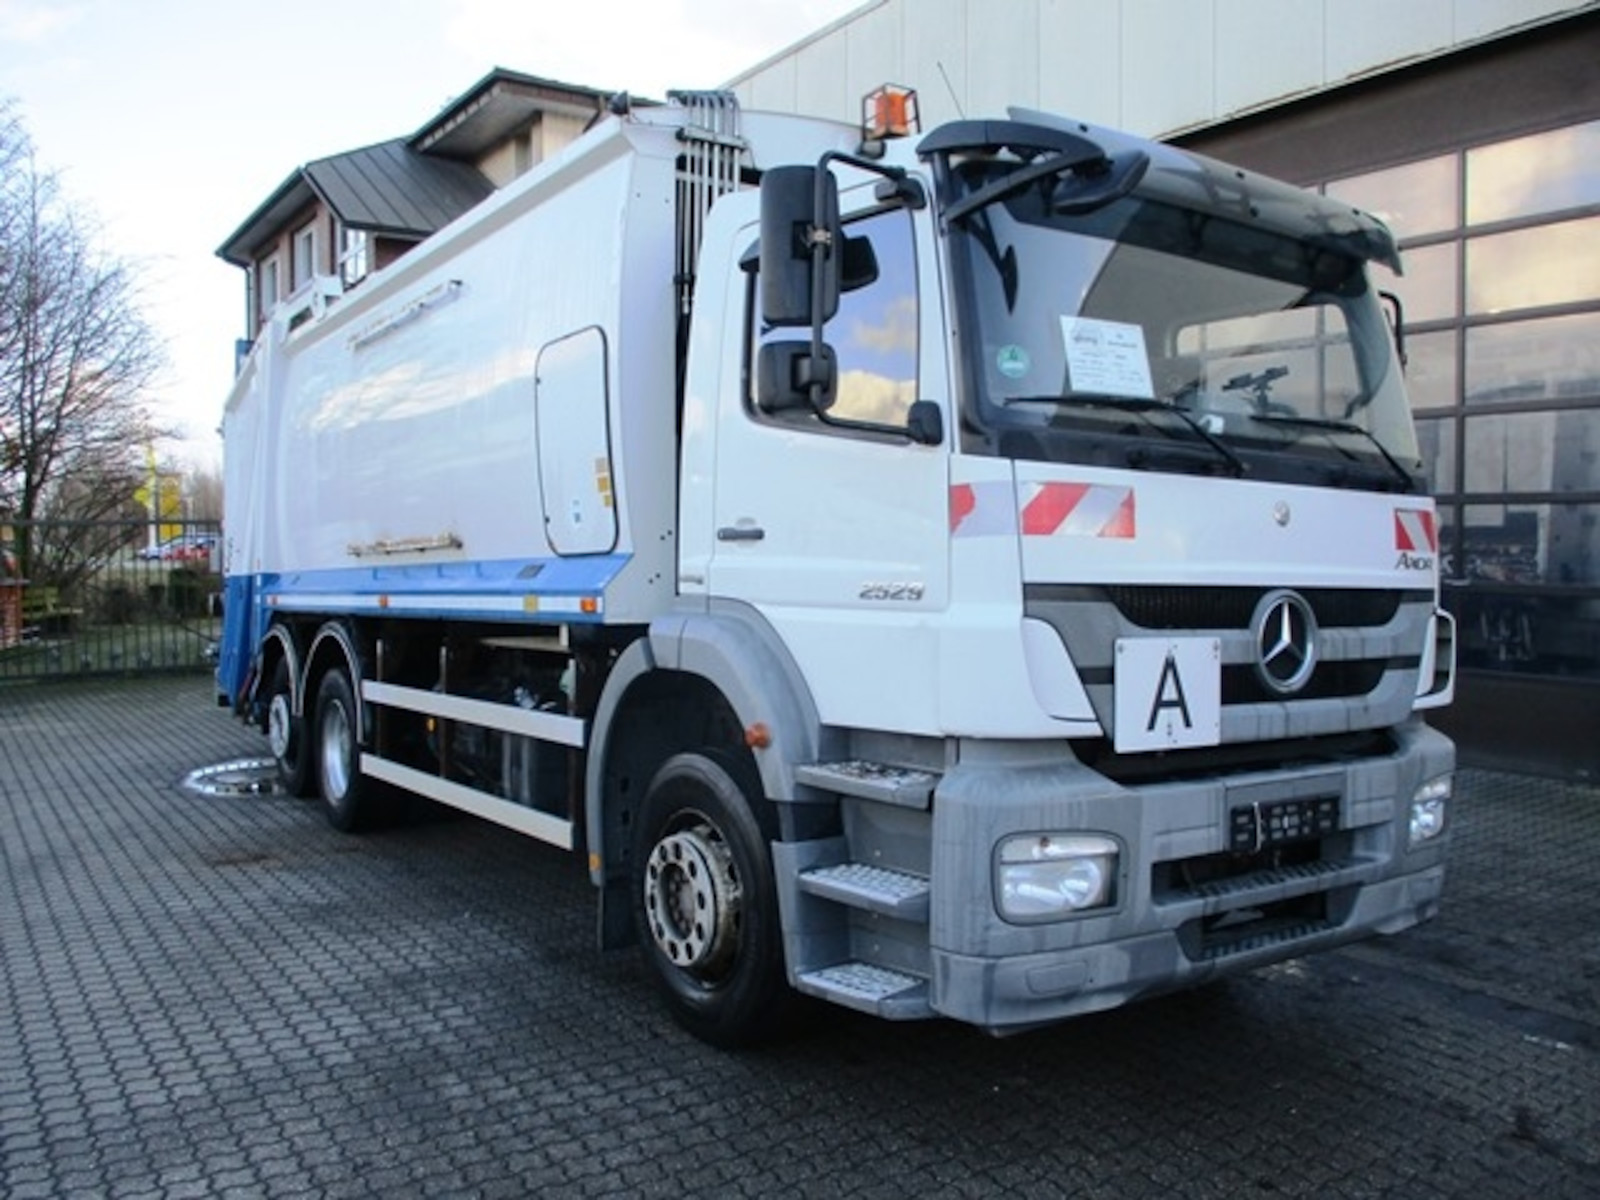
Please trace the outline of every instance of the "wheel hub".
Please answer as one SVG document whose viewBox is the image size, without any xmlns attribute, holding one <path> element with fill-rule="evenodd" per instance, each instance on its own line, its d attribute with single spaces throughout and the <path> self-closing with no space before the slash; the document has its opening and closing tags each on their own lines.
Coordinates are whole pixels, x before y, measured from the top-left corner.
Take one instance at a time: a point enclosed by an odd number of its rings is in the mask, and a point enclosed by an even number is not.
<svg viewBox="0 0 1600 1200">
<path fill-rule="evenodd" d="M 285 759 L 289 752 L 293 725 L 287 693 L 279 693 L 272 696 L 268 711 L 268 740 L 271 751 L 275 759 Z"/>
<path fill-rule="evenodd" d="M 336 801 L 344 796 L 349 789 L 352 736 L 347 717 L 341 704 L 332 704 L 324 712 L 320 727 L 320 737 L 323 791 L 326 799 Z"/>
<path fill-rule="evenodd" d="M 732 957 L 736 946 L 742 903 L 728 848 L 709 826 L 701 825 L 667 834 L 656 843 L 647 861 L 644 880 L 646 917 L 655 943 L 673 965 L 703 976 L 716 971 Z"/>
</svg>

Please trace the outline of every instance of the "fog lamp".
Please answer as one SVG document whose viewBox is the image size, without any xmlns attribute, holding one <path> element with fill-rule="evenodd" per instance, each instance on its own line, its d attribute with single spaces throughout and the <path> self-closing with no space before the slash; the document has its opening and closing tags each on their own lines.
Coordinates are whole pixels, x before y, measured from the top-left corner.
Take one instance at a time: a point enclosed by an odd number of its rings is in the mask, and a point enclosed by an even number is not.
<svg viewBox="0 0 1600 1200">
<path fill-rule="evenodd" d="M 1113 839 L 1104 836 L 1061 833 L 1019 835 L 1005 839 L 999 845 L 997 877 L 1000 914 L 1008 919 L 1033 920 L 1063 917 L 1113 904 L 1119 847 Z"/>
<path fill-rule="evenodd" d="M 1413 848 L 1436 838 L 1445 830 L 1447 805 L 1452 793 L 1452 776 L 1446 775 L 1427 781 L 1416 789 L 1411 802 L 1409 825 L 1409 845 Z"/>
</svg>

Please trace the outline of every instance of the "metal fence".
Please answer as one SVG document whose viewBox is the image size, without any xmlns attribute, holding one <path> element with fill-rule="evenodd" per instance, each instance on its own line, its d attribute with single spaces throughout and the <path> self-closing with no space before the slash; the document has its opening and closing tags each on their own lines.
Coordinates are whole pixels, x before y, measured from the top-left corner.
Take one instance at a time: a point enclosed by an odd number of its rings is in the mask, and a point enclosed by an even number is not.
<svg viewBox="0 0 1600 1200">
<path fill-rule="evenodd" d="M 221 628 L 221 529 L 215 522 L 25 522 L 0 520 L 0 681 L 204 669 L 214 661 Z"/>
</svg>

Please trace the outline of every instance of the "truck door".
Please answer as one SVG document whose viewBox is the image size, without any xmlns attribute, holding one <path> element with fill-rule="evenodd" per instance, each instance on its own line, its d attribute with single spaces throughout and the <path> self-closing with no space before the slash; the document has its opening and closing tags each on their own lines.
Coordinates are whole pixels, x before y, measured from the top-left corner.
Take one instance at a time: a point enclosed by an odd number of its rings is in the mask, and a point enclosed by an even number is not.
<svg viewBox="0 0 1600 1200">
<path fill-rule="evenodd" d="M 881 724 L 886 704 L 903 706 L 908 687 L 921 688 L 931 704 L 937 691 L 933 634 L 915 614 L 941 611 L 948 601 L 948 419 L 942 444 L 922 445 L 908 438 L 831 426 L 810 409 L 761 414 L 751 399 L 756 356 L 762 341 L 800 336 L 806 331 L 761 329 L 758 280 L 752 263 L 742 286 L 745 333 L 736 379 L 724 378 L 716 455 L 709 592 L 754 604 L 778 630 L 810 680 L 826 719 L 845 721 L 870 709 Z M 838 390 L 828 416 L 904 428 L 912 401 L 933 399 L 948 413 L 938 306 L 931 282 L 931 253 L 918 253 L 918 239 L 932 236 L 905 208 L 875 209 L 852 216 L 849 193 L 843 197 L 848 236 L 871 239 L 874 277 L 847 289 L 824 335 L 837 358 Z M 758 231 L 752 226 L 743 244 L 753 243 Z M 731 376 L 736 356 L 724 359 Z"/>
</svg>

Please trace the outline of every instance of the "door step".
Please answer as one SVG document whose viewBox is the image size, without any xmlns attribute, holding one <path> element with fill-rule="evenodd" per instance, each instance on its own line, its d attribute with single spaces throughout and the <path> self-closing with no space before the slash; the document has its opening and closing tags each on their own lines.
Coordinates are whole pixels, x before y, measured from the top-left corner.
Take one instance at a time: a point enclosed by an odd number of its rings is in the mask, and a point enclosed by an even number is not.
<svg viewBox="0 0 1600 1200">
<path fill-rule="evenodd" d="M 927 922 L 929 907 L 929 883 L 923 877 L 895 870 L 856 863 L 846 863 L 800 872 L 799 881 L 801 891 L 852 907 L 903 920 Z"/>
<path fill-rule="evenodd" d="M 799 975 L 796 983 L 800 991 L 841 1005 L 889 1019 L 907 1020 L 931 1017 L 933 1013 L 929 1003 L 927 981 L 909 974 L 861 962 L 847 962 Z"/>
<path fill-rule="evenodd" d="M 798 765 L 795 772 L 797 781 L 827 792 L 922 810 L 928 809 L 938 777 L 930 772 L 858 760 L 805 764 Z"/>
</svg>

